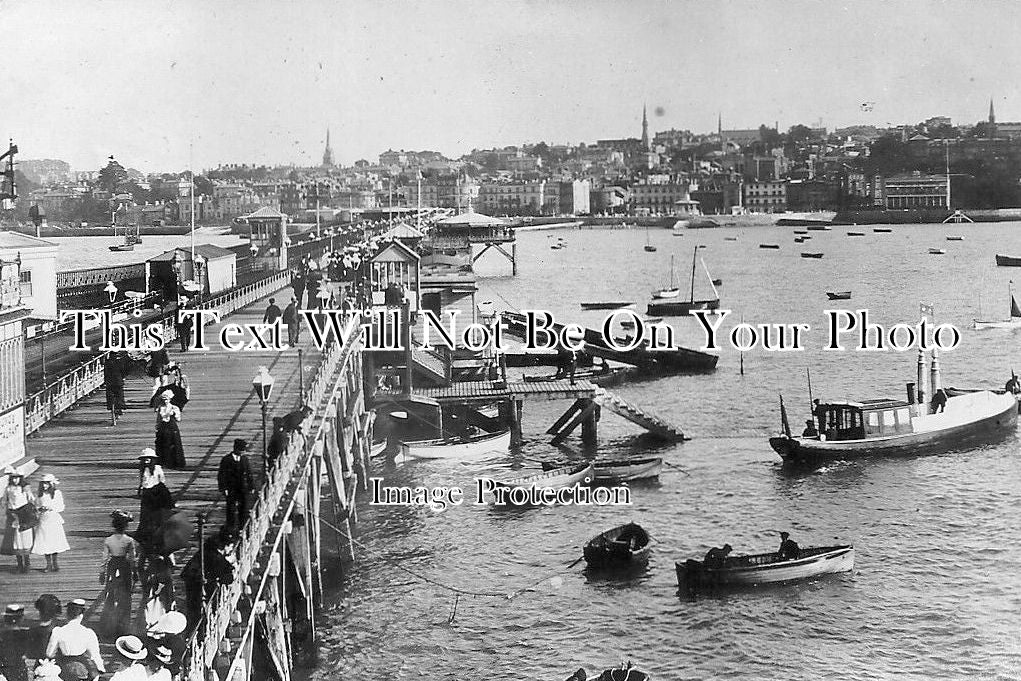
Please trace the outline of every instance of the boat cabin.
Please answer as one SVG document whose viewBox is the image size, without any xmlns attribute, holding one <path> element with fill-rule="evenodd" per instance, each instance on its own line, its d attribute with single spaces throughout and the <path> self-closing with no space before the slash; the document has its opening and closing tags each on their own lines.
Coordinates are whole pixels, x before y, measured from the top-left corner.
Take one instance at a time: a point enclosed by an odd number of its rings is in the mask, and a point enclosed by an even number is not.
<svg viewBox="0 0 1021 681">
<path fill-rule="evenodd" d="M 912 432 L 910 405 L 906 402 L 887 398 L 880 398 L 855 402 L 838 402 L 820 403 L 815 414 L 822 435 L 828 440 L 858 440 Z"/>
</svg>

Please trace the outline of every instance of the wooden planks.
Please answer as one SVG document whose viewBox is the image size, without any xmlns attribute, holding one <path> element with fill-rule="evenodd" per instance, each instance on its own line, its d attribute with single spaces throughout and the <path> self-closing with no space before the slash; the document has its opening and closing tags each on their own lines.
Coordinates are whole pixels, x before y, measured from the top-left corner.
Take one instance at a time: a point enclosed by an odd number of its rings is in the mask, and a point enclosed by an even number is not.
<svg viewBox="0 0 1021 681">
<path fill-rule="evenodd" d="M 592 398 L 595 394 L 595 386 L 587 381 L 579 380 L 572 384 L 568 378 L 548 381 L 534 382 L 507 382 L 505 387 L 495 387 L 500 384 L 488 381 L 457 382 L 445 387 L 415 389 L 416 394 L 432 398 L 439 401 L 478 400 L 486 400 L 495 401 L 512 397 L 528 399 L 575 399 L 583 397 Z"/>
<path fill-rule="evenodd" d="M 28 575 L 13 572 L 14 557 L 0 557 L 0 603 L 22 602 L 28 611 L 40 593 L 54 593 L 64 602 L 78 596 L 91 602 L 100 596 L 99 574 L 103 539 L 110 534 L 110 512 L 119 507 L 137 516 L 139 507 L 135 492 L 138 484 L 137 457 L 143 448 L 154 444 L 155 418 L 148 406 L 153 380 L 135 375 L 126 381 L 125 394 L 128 409 L 115 426 L 111 426 L 102 388 L 63 415 L 47 424 L 28 440 L 28 454 L 36 457 L 41 469 L 31 479 L 33 489 L 41 473 L 53 473 L 60 479 L 66 502 L 65 529 L 72 550 L 60 555 L 60 573 L 42 573 L 45 562 L 41 556 L 33 556 L 33 569 Z M 250 384 L 260 365 L 267 367 L 276 380 L 267 415 L 267 429 L 271 428 L 273 415 L 282 416 L 294 409 L 299 398 L 298 351 L 227 352 L 214 340 L 208 352 L 178 352 L 176 344 L 169 348 L 172 359 L 181 363 L 191 385 L 191 398 L 183 413 L 181 429 L 187 465 L 184 471 L 167 470 L 167 482 L 180 508 L 193 518 L 198 511 L 213 510 L 206 530 L 216 531 L 224 519 L 216 482 L 216 473 L 220 457 L 229 452 L 236 437 L 247 438 L 253 447 L 249 455 L 256 477 L 261 477 L 261 411 Z M 228 323 L 260 323 L 267 302 L 265 298 L 228 317 Z M 303 367 L 306 386 L 319 361 L 319 352 L 312 347 L 305 329 Z M 211 325 L 205 332 L 216 333 L 220 327 Z M 178 554 L 180 565 L 186 557 Z"/>
</svg>

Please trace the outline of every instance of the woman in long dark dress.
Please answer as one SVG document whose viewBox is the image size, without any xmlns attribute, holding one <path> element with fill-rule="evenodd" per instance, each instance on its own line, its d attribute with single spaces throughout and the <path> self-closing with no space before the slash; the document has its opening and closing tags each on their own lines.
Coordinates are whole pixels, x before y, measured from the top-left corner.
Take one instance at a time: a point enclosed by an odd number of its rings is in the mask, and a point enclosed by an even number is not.
<svg viewBox="0 0 1021 681">
<path fill-rule="evenodd" d="M 111 514 L 113 529 L 113 533 L 104 542 L 104 564 L 100 578 L 106 585 L 106 596 L 100 621 L 100 629 L 104 636 L 113 638 L 130 633 L 131 615 L 131 596 L 135 579 L 137 562 L 137 552 L 135 542 L 131 537 L 127 536 L 126 531 L 132 519 L 130 515 L 118 509 Z"/>
<path fill-rule="evenodd" d="M 26 651 L 26 656 L 30 661 L 46 658 L 46 649 L 52 630 L 57 625 L 56 618 L 61 614 L 61 602 L 54 594 L 42 594 L 35 602 L 35 607 L 39 613 L 38 622 L 30 627 L 28 637 L 28 647 Z"/>
<path fill-rule="evenodd" d="M 36 514 L 28 511 L 34 511 L 35 498 L 24 475 L 8 466 L 3 472 L 8 478 L 8 483 L 0 498 L 0 510 L 4 511 L 6 516 L 6 526 L 0 548 L 0 555 L 15 555 L 18 572 L 27 573 L 30 568 L 30 557 L 34 536 L 33 530 L 38 519 Z"/>
<path fill-rule="evenodd" d="M 145 448 L 139 458 L 139 480 L 138 495 L 140 499 L 140 516 L 135 538 L 143 547 L 153 544 L 156 532 L 175 506 L 172 496 L 165 483 L 165 476 L 162 466 L 157 463 L 157 454 L 153 448 Z"/>
<path fill-rule="evenodd" d="M 155 448 L 160 464 L 168 468 L 184 468 L 186 464 L 178 425 L 181 419 L 181 412 L 179 408 L 171 403 L 172 395 L 168 392 L 161 392 L 161 405 L 155 410 L 156 416 L 156 427 Z"/>
</svg>

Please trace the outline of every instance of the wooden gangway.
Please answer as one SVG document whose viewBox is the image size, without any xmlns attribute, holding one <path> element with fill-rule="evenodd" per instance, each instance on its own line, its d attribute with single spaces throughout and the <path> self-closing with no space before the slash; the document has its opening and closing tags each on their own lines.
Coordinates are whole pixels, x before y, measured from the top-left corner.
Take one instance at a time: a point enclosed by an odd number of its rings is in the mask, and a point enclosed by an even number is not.
<svg viewBox="0 0 1021 681">
<path fill-rule="evenodd" d="M 681 429 L 668 423 L 659 417 L 604 389 L 597 387 L 595 391 L 595 400 L 603 407 L 608 409 L 630 421 L 644 428 L 657 437 L 669 441 L 681 441 L 686 439 Z"/>
</svg>

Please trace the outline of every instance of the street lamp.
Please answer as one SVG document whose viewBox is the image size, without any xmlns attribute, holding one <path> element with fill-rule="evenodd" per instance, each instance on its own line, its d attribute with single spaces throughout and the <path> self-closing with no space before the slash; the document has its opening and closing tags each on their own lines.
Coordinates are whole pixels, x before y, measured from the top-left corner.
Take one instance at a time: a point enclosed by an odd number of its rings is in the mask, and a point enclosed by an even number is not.
<svg viewBox="0 0 1021 681">
<path fill-rule="evenodd" d="M 103 291 L 108 294 L 112 306 L 118 293 L 118 289 L 113 281 L 109 281 Z"/>
<path fill-rule="evenodd" d="M 175 252 L 170 263 L 175 274 L 175 294 L 176 302 L 180 305 L 180 279 L 183 266 L 183 261 L 181 257 L 180 252 L 175 250 Z"/>
<path fill-rule="evenodd" d="M 268 372 L 266 366 L 260 366 L 257 374 L 252 381 L 253 389 L 256 396 L 260 400 L 262 419 L 262 456 L 264 471 L 268 471 L 266 427 L 267 411 L 268 401 L 270 397 L 275 379 Z"/>
</svg>

